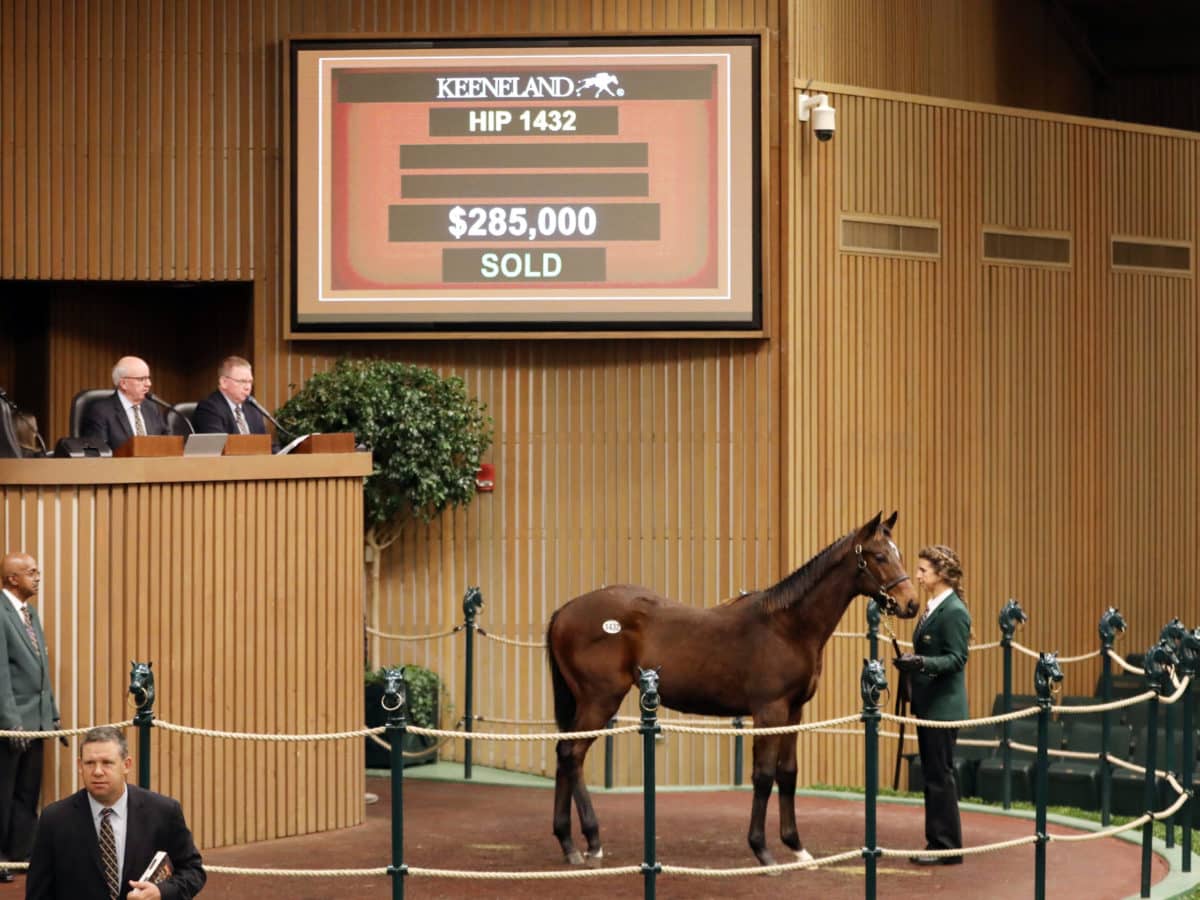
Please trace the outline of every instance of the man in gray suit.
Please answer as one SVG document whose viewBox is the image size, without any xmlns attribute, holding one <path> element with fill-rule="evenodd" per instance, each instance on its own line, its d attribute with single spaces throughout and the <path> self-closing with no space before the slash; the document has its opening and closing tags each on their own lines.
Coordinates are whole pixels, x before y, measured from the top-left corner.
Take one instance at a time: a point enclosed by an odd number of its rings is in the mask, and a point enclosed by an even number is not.
<svg viewBox="0 0 1200 900">
<path fill-rule="evenodd" d="M 25 731 L 44 731 L 58 728 L 59 714 L 50 686 L 50 670 L 45 638 L 39 618 L 29 601 L 38 595 L 41 579 L 36 560 L 25 552 L 8 553 L 0 563 L 3 596 L 0 600 L 0 730 Z M 13 881 L 13 874 L 2 868 L 4 861 L 23 861 L 28 859 L 35 829 L 43 766 L 43 748 L 41 739 L 9 738 L 0 740 L 0 882 Z"/>
</svg>

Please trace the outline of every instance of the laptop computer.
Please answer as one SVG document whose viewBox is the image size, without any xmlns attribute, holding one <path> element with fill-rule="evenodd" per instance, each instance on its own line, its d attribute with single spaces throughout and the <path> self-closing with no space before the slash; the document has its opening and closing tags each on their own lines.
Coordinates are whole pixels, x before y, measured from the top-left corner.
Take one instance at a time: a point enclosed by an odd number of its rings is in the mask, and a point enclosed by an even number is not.
<svg viewBox="0 0 1200 900">
<path fill-rule="evenodd" d="M 184 456 L 222 456 L 228 435 L 221 433 L 188 434 L 184 447 Z"/>
</svg>

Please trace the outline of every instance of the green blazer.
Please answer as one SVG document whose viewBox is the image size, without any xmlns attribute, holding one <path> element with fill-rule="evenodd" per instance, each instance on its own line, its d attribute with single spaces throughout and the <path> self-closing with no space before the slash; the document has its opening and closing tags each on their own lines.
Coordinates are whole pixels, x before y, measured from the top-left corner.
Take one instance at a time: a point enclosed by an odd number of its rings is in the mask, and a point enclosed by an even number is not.
<svg viewBox="0 0 1200 900">
<path fill-rule="evenodd" d="M 21 617 L 14 608 L 7 595 L 0 591 L 0 730 L 52 730 L 59 715 L 50 686 L 50 667 L 45 638 L 37 611 L 30 605 L 32 625 L 38 638 L 38 650 L 33 648 Z"/>
<path fill-rule="evenodd" d="M 923 670 L 911 673 L 912 712 L 916 717 L 941 721 L 968 719 L 968 706 L 964 670 L 968 658 L 971 618 L 966 606 L 956 593 L 950 593 L 916 630 L 913 637 L 913 653 L 923 658 Z"/>
</svg>

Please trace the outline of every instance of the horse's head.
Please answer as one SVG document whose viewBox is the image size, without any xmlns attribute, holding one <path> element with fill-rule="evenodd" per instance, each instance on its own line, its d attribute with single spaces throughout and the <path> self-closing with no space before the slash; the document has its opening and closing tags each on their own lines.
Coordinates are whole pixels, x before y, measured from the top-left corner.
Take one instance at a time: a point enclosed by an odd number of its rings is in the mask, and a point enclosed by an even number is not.
<svg viewBox="0 0 1200 900">
<path fill-rule="evenodd" d="M 1101 617 L 1099 623 L 1099 634 L 1103 643 L 1110 645 L 1114 642 L 1118 632 L 1123 633 L 1127 626 L 1125 619 L 1116 607 L 1109 607 Z"/>
<path fill-rule="evenodd" d="M 887 614 L 903 618 L 916 617 L 919 607 L 915 590 L 903 566 L 901 553 L 892 538 L 892 530 L 898 518 L 898 511 L 894 513 L 884 522 L 880 512 L 853 536 L 856 571 L 856 582 L 859 592 L 877 600 Z"/>
<path fill-rule="evenodd" d="M 1062 682 L 1064 677 L 1063 673 L 1059 664 L 1057 653 L 1048 653 L 1044 652 L 1039 654 L 1038 662 L 1035 669 L 1035 690 L 1038 697 L 1047 700 L 1051 695 L 1054 685 Z"/>
<path fill-rule="evenodd" d="M 153 707 L 155 696 L 154 676 L 152 670 L 152 662 L 142 663 L 131 660 L 131 668 L 130 683 L 128 691 L 133 698 L 136 706 L 141 709 Z"/>
<path fill-rule="evenodd" d="M 889 689 L 885 669 L 881 660 L 875 659 L 863 659 L 864 663 L 860 681 L 860 689 L 864 703 L 877 706 L 880 694 Z"/>
<path fill-rule="evenodd" d="M 998 618 L 999 626 L 1003 635 L 1007 640 L 1011 640 L 1018 624 L 1022 624 L 1028 621 L 1027 615 L 1015 599 L 1010 598 L 1002 608 Z"/>
</svg>

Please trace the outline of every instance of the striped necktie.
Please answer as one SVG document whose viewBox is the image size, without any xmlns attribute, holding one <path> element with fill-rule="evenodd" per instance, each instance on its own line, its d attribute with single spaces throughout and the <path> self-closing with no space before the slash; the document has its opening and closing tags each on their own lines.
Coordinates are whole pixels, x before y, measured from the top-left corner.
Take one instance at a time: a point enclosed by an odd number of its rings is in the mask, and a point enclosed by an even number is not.
<svg viewBox="0 0 1200 900">
<path fill-rule="evenodd" d="M 236 426 L 239 434 L 245 435 L 250 433 L 247 421 L 244 416 L 242 405 L 236 405 L 234 409 Z"/>
<path fill-rule="evenodd" d="M 116 900 L 120 893 L 119 868 L 116 851 L 116 845 L 114 832 L 110 820 L 115 810 L 105 807 L 101 812 L 101 819 L 99 833 L 99 841 L 103 870 L 110 900 Z"/>
<path fill-rule="evenodd" d="M 140 408 L 140 405 L 133 405 L 132 409 L 134 417 L 134 432 L 136 436 L 146 436 L 147 432 Z"/>
<path fill-rule="evenodd" d="M 29 608 L 27 604 L 21 607 L 21 616 L 28 636 L 35 650 L 39 650 L 39 644 L 36 633 L 33 625 Z"/>
</svg>

